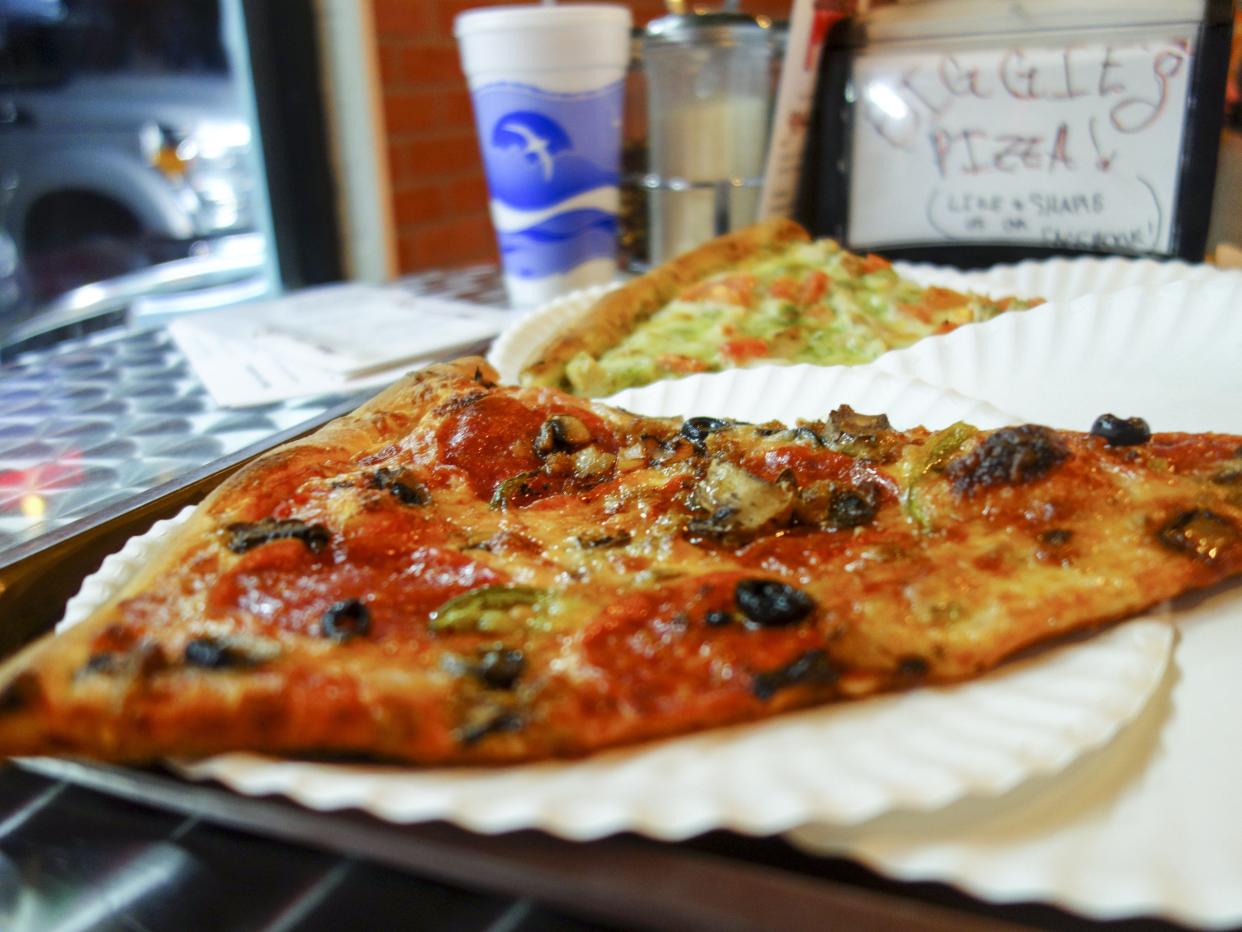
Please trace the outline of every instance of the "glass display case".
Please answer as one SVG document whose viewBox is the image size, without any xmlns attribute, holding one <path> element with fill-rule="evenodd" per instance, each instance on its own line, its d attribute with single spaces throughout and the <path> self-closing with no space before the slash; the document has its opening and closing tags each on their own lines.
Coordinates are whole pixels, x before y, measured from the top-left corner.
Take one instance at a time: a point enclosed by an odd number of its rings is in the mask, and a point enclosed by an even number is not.
<svg viewBox="0 0 1242 932">
<path fill-rule="evenodd" d="M 336 280 L 342 273 L 334 177 L 323 98 L 317 14 L 313 4 L 245 4 L 237 0 L 41 0 L 0 4 L 0 357 L 118 323 L 145 324 L 280 293 L 283 289 Z"/>
</svg>

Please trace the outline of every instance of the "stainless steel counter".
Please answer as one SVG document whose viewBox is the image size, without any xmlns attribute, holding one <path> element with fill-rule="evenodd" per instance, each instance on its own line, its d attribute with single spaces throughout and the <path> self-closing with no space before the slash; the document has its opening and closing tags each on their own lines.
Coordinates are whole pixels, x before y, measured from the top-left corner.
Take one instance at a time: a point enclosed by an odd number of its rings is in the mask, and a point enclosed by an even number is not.
<svg viewBox="0 0 1242 932">
<path fill-rule="evenodd" d="M 165 330 L 158 328 L 139 331 L 117 329 L 64 343 L 50 350 L 27 353 L 0 367 L 0 553 L 93 512 L 307 420 L 351 397 L 347 394 L 332 394 L 236 410 L 217 407 Z M 404 279 L 401 284 L 412 292 L 503 306 L 505 293 L 495 268 L 483 266 L 425 273 Z"/>
</svg>

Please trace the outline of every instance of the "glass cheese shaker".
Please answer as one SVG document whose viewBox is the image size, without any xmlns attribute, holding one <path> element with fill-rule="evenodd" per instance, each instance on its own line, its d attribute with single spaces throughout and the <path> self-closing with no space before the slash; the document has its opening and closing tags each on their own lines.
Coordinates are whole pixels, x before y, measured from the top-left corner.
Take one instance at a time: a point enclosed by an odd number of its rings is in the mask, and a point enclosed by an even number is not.
<svg viewBox="0 0 1242 932">
<path fill-rule="evenodd" d="M 651 261 L 662 262 L 719 234 L 755 221 L 768 143 L 773 47 L 769 20 L 736 12 L 675 12 L 652 22 L 647 28 L 642 51 L 648 94 L 648 173 L 643 184 L 649 191 Z"/>
</svg>

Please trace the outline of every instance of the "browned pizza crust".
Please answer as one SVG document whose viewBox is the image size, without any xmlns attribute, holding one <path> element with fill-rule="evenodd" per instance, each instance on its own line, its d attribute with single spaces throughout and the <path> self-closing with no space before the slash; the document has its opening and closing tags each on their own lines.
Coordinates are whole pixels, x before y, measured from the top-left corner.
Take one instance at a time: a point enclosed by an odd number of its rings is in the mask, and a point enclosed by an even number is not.
<svg viewBox="0 0 1242 932">
<path fill-rule="evenodd" d="M 642 418 L 549 389 L 496 386 L 486 363 L 465 360 L 415 374 L 311 437 L 275 450 L 218 488 L 124 592 L 67 632 L 38 641 L 0 668 L 0 755 L 70 754 L 129 761 L 237 750 L 365 756 L 422 763 L 490 763 L 582 754 L 619 744 L 774 715 L 786 709 L 974 676 L 1033 643 L 1134 614 L 1154 603 L 1242 572 L 1242 437 L 1151 433 L 1142 425 L 1112 420 L 1093 435 L 1036 427 L 894 431 L 885 420 L 842 409 L 794 429 L 716 420 Z"/>
<path fill-rule="evenodd" d="M 205 498 L 188 521 L 170 537 L 150 564 L 89 618 L 61 635 L 47 635 L 0 665 L 0 747 L 6 756 L 67 752 L 112 759 L 144 760 L 171 753 L 194 756 L 228 747 L 259 749 L 367 749 L 376 756 L 401 755 L 397 749 L 388 752 L 372 721 L 336 719 L 316 714 L 322 689 L 340 688 L 354 695 L 369 673 L 365 658 L 334 658 L 296 644 L 279 668 L 244 676 L 165 676 L 164 688 L 132 690 L 134 683 L 168 666 L 167 650 L 154 651 L 124 678 L 98 679 L 83 686 L 81 672 L 97 652 L 93 646 L 121 613 L 120 606 L 144 594 L 156 581 L 186 569 L 205 540 L 230 523 L 260 520 L 299 483 L 317 476 L 328 477 L 351 467 L 357 456 L 397 438 L 466 385 L 489 383 L 497 374 L 483 359 L 471 357 L 429 367 L 398 381 L 349 414 L 332 421 L 312 435 L 281 445 L 226 480 Z M 428 700 L 443 699 L 439 691 L 418 683 L 424 672 L 409 669 L 371 701 L 401 706 L 401 715 L 413 715 L 421 702 L 429 704 L 421 713 L 429 718 L 444 712 Z M 171 642 L 181 648 L 196 632 L 195 619 L 162 617 L 160 623 L 187 626 Z M 47 690 L 77 688 L 72 702 L 53 706 Z M 145 646 L 139 642 L 130 649 L 141 655 Z"/>
<path fill-rule="evenodd" d="M 519 379 L 523 385 L 570 388 L 565 379 L 565 365 L 581 351 L 596 356 L 618 343 L 636 327 L 670 301 L 687 286 L 754 258 L 778 252 L 790 243 L 810 241 L 810 235 L 797 222 L 784 218 L 775 218 L 719 237 L 662 265 L 608 293 L 543 350 L 536 359 L 523 369 Z"/>
</svg>

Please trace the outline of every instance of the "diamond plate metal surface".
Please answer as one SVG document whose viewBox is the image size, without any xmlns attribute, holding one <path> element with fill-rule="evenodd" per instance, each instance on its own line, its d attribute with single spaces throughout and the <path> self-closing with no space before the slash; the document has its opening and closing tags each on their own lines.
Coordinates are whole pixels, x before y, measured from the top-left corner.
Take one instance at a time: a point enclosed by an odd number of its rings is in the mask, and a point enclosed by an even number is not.
<svg viewBox="0 0 1242 932">
<path fill-rule="evenodd" d="M 0 553 L 127 496 L 138 493 L 309 419 L 348 398 L 350 393 L 330 394 L 237 410 L 217 407 L 167 333 L 162 328 L 139 331 L 113 329 L 23 355 L 0 367 Z M 400 284 L 415 293 L 499 306 L 506 304 L 503 287 L 495 267 L 480 266 L 453 270 L 437 270 L 404 279 Z"/>
</svg>

